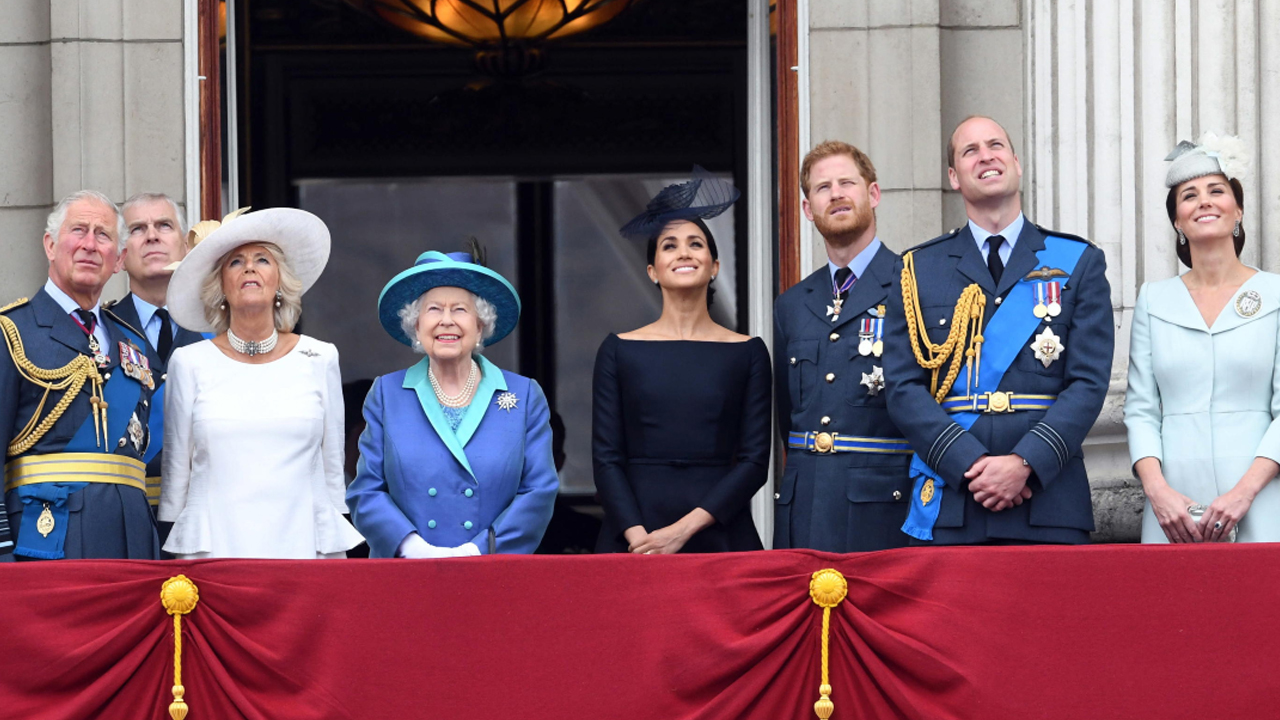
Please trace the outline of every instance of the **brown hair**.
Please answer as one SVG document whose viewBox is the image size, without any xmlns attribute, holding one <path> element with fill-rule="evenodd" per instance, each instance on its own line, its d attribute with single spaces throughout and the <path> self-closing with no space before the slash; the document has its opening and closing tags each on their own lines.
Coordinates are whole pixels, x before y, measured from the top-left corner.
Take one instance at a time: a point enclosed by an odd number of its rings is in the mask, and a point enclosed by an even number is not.
<svg viewBox="0 0 1280 720">
<path fill-rule="evenodd" d="M 845 155 L 851 158 L 858 168 L 865 182 L 869 185 L 877 181 L 875 168 L 868 156 L 856 147 L 842 141 L 828 140 L 817 145 L 806 155 L 801 165 L 800 178 L 800 183 L 803 194 L 807 199 L 809 192 L 809 182 L 812 166 L 818 162 L 834 156 Z"/>
<path fill-rule="evenodd" d="M 950 135 L 947 143 L 946 156 L 947 164 L 950 169 L 955 169 L 955 164 L 954 159 L 955 151 L 954 140 L 955 132 L 960 126 L 969 121 L 975 119 L 986 119 L 996 124 L 1004 133 L 1009 144 L 1009 149 L 1012 154 L 1016 155 L 1016 150 L 1007 129 L 1000 123 L 993 118 L 983 115 L 974 114 L 968 116 L 957 124 Z"/>
<path fill-rule="evenodd" d="M 1177 190 L 1189 180 L 1169 189 L 1166 201 L 1166 209 L 1171 225 L 1175 224 L 1177 203 Z M 1183 244 L 1175 238 L 1175 245 L 1176 253 L 1180 261 L 1189 268 L 1193 267 L 1189 244 Z M 1244 207 L 1244 193 L 1242 185 L 1238 179 L 1232 178 L 1228 181 L 1239 208 L 1243 213 Z M 1233 237 L 1235 253 L 1239 257 L 1245 244 L 1246 236 L 1245 228 L 1241 226 L 1239 230 L 1239 235 Z"/>
</svg>

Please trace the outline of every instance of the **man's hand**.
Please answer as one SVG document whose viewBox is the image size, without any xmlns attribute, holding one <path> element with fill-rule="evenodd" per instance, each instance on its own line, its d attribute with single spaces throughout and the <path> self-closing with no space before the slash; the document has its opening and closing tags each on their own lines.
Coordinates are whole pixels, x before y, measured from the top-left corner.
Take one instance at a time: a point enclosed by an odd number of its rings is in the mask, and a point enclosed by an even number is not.
<svg viewBox="0 0 1280 720">
<path fill-rule="evenodd" d="M 1026 484 L 1032 470 L 1019 455 L 990 456 L 984 455 L 977 460 L 964 475 L 970 480 L 969 489 L 976 501 L 992 512 L 998 512 L 1020 504 L 1031 497 L 1032 493 Z"/>
</svg>

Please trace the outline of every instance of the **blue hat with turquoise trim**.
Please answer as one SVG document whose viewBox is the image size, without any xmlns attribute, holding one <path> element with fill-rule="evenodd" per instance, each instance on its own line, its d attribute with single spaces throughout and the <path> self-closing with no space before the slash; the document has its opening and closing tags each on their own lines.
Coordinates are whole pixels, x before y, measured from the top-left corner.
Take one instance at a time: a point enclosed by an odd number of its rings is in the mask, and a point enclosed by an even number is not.
<svg viewBox="0 0 1280 720">
<path fill-rule="evenodd" d="M 406 345 L 412 345 L 412 340 L 406 336 L 401 327 L 399 311 L 408 304 L 435 287 L 457 287 L 465 289 L 490 302 L 496 308 L 497 316 L 493 335 L 484 341 L 486 346 L 493 345 L 510 333 L 516 326 L 521 310 L 521 303 L 515 288 L 497 272 L 474 262 L 471 254 L 463 252 L 445 254 L 437 251 L 428 251 L 419 256 L 412 267 L 401 272 L 391 279 L 381 292 L 378 303 L 379 319 L 384 329 L 396 340 Z"/>
</svg>

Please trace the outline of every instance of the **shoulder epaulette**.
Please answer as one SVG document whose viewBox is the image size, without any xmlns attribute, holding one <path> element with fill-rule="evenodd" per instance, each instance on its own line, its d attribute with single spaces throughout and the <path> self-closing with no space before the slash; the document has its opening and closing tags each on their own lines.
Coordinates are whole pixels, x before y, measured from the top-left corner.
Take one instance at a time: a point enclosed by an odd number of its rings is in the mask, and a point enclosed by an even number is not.
<svg viewBox="0 0 1280 720">
<path fill-rule="evenodd" d="M 101 305 L 102 309 L 108 309 L 113 307 L 120 302 L 118 299 L 104 301 Z"/>
<path fill-rule="evenodd" d="M 944 234 L 924 242 L 909 249 L 907 252 L 912 252 L 955 237 L 965 226 L 960 226 Z"/>
<path fill-rule="evenodd" d="M 22 297 L 0 308 L 0 314 L 4 313 L 28 303 L 29 299 L 25 297 Z"/>
<path fill-rule="evenodd" d="M 1041 231 L 1044 235 L 1064 238 L 1085 243 L 1097 247 L 1092 241 L 1080 236 L 1046 228 L 1037 224 L 1032 223 L 1037 229 Z"/>
</svg>

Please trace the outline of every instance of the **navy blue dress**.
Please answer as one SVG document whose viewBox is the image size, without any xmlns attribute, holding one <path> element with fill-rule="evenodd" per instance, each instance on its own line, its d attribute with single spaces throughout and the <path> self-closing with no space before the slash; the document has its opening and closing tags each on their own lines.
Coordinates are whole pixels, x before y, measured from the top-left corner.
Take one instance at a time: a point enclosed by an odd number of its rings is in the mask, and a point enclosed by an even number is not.
<svg viewBox="0 0 1280 720">
<path fill-rule="evenodd" d="M 622 532 L 638 524 L 650 532 L 672 524 L 698 506 L 711 513 L 716 522 L 688 540 L 681 552 L 713 552 L 759 550 L 763 547 L 750 513 L 750 499 L 766 483 L 771 441 L 771 371 L 768 351 L 760 338 L 738 343 L 624 340 L 611 333 L 598 350 L 593 381 L 593 442 L 594 480 L 606 514 L 596 552 L 625 552 L 628 546 Z"/>
</svg>

